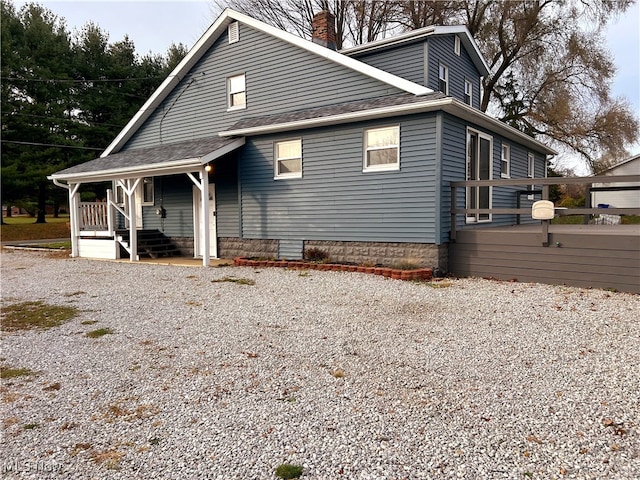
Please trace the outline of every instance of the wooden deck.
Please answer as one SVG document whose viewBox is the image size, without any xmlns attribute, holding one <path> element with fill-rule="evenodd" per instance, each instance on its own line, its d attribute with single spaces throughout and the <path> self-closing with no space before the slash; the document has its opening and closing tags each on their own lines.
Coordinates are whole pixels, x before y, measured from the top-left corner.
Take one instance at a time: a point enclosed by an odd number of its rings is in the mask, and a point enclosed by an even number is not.
<svg viewBox="0 0 640 480">
<path fill-rule="evenodd" d="M 449 244 L 449 272 L 459 276 L 491 277 L 497 279 L 611 289 L 628 292 L 640 293 L 640 225 L 549 225 L 548 247 L 543 246 L 544 239 L 540 224 L 501 227 L 465 228 L 457 230 L 456 241 Z"/>
</svg>

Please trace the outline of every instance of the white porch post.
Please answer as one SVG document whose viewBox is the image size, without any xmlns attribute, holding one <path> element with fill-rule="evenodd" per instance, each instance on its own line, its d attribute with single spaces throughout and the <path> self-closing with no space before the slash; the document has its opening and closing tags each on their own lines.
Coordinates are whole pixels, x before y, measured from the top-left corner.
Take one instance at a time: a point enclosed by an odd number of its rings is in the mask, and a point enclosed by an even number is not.
<svg viewBox="0 0 640 480">
<path fill-rule="evenodd" d="M 109 236 L 113 236 L 115 232 L 114 225 L 114 212 L 113 205 L 114 201 L 113 197 L 113 193 L 111 189 L 107 189 L 106 194 L 107 192 L 107 223 L 109 234 Z"/>
<path fill-rule="evenodd" d="M 209 194 L 208 173 L 203 169 L 199 172 L 201 195 L 201 207 L 202 217 L 200 221 L 202 222 L 202 230 L 203 266 L 210 266 L 210 242 L 209 219 Z"/>
<path fill-rule="evenodd" d="M 126 182 L 127 188 L 125 188 L 128 199 L 129 230 L 129 237 L 131 253 L 130 254 L 130 262 L 138 261 L 139 259 L 137 248 L 137 235 L 135 195 L 135 191 L 140 181 L 140 177 L 136 179 L 127 179 Z"/>
<path fill-rule="evenodd" d="M 208 173 L 203 167 L 199 172 L 199 176 L 198 180 L 191 172 L 186 172 L 187 176 L 191 179 L 195 186 L 200 192 L 200 214 L 199 218 L 193 220 L 198 222 L 201 228 L 195 230 L 194 233 L 195 236 L 195 231 L 199 231 L 200 239 L 200 243 L 199 247 L 202 251 L 203 266 L 210 266 L 210 242 L 209 219 L 209 192 Z M 197 251 L 193 253 L 197 256 Z"/>
<path fill-rule="evenodd" d="M 79 233 L 79 196 L 78 191 L 81 184 L 68 184 L 69 198 L 70 220 L 70 234 L 72 250 L 71 253 L 71 257 L 78 257 L 79 255 L 78 241 Z"/>
</svg>

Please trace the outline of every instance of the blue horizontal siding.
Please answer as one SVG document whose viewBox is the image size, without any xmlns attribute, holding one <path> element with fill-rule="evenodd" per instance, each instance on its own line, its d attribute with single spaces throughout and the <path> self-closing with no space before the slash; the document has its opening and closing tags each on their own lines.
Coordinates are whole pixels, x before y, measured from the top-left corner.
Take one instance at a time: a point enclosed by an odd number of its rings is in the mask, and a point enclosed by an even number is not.
<svg viewBox="0 0 640 480">
<path fill-rule="evenodd" d="M 363 62 L 421 85 L 425 85 L 425 77 L 424 54 L 425 46 L 423 41 L 421 41 L 394 47 L 394 48 L 367 53 L 353 55 L 353 57 Z"/>
<path fill-rule="evenodd" d="M 301 240 L 280 240 L 278 247 L 278 258 L 284 259 L 297 260 L 303 258 L 303 252 L 304 242 Z"/>
<path fill-rule="evenodd" d="M 214 165 L 214 171 L 212 180 L 215 185 L 217 217 L 217 235 L 220 237 L 240 237 L 238 174 L 238 155 L 240 155 L 242 150 L 239 153 L 235 152 L 217 160 Z"/>
<path fill-rule="evenodd" d="M 179 237 L 193 237 L 193 206 L 192 181 L 185 175 L 154 177 L 154 206 L 143 206 L 143 229 L 158 229 L 168 236 Z M 156 215 L 156 211 L 161 205 L 166 211 L 166 218 Z"/>
<path fill-rule="evenodd" d="M 355 71 L 240 23 L 240 41 L 229 46 L 226 31 L 162 103 L 126 145 L 126 149 L 140 148 L 158 144 L 212 136 L 242 119 L 377 97 L 401 92 L 396 88 Z M 243 73 L 246 77 L 247 108 L 227 113 L 226 86 L 226 77 Z"/>
<path fill-rule="evenodd" d="M 433 243 L 435 236 L 435 188 L 436 168 L 435 115 L 429 114 L 379 122 L 371 122 L 303 131 L 295 135 L 270 135 L 249 140 L 245 146 L 241 171 L 242 189 L 242 236 L 248 238 L 261 238 L 351 241 L 418 242 Z M 363 133 L 366 127 L 400 124 L 401 167 L 399 171 L 381 172 L 363 172 Z M 303 159 L 303 177 L 299 179 L 273 180 L 273 142 L 292 137 L 302 137 Z"/>
<path fill-rule="evenodd" d="M 439 65 L 441 63 L 447 66 L 449 71 L 449 95 L 464 102 L 464 87 L 465 79 L 471 81 L 472 87 L 472 106 L 480 109 L 480 74 L 462 43 L 459 56 L 454 53 L 455 34 L 433 36 L 428 38 L 427 57 L 427 73 L 426 86 L 439 92 Z"/>
</svg>

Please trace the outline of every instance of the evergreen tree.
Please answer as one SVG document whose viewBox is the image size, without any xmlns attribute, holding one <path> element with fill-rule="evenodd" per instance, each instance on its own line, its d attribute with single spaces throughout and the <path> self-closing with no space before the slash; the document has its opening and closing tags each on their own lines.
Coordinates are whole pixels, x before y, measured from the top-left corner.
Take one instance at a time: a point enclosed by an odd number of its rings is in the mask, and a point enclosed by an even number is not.
<svg viewBox="0 0 640 480">
<path fill-rule="evenodd" d="M 127 38 L 109 45 L 108 35 L 93 23 L 88 23 L 75 38 L 70 35 L 63 20 L 40 5 L 27 4 L 17 12 L 9 1 L 1 0 L 2 66 L 1 100 L 2 114 L 2 204 L 25 206 L 30 213 L 37 215 L 37 223 L 45 222 L 46 204 L 53 204 L 56 211 L 65 194 L 45 178 L 54 172 L 94 158 L 105 149 L 186 53 L 184 45 L 170 46 L 167 59 L 159 55 L 147 55 L 141 58 L 136 54 L 134 44 Z"/>
</svg>

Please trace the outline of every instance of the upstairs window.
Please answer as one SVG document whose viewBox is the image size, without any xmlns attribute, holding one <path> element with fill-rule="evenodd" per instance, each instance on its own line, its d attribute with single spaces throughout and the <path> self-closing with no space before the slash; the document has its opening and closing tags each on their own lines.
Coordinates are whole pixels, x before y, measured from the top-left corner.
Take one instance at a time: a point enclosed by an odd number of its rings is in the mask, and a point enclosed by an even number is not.
<svg viewBox="0 0 640 480">
<path fill-rule="evenodd" d="M 229 23 L 228 30 L 228 43 L 231 44 L 235 43 L 239 41 L 239 25 L 237 21 L 230 24 Z"/>
<path fill-rule="evenodd" d="M 510 178 L 510 146 L 506 144 L 502 144 L 501 165 L 501 178 Z"/>
<path fill-rule="evenodd" d="M 446 65 L 440 64 L 439 67 L 439 91 L 440 91 L 446 95 L 448 95 L 448 68 Z"/>
<path fill-rule="evenodd" d="M 533 153 L 528 153 L 528 163 L 527 174 L 528 178 L 535 178 L 535 157 Z"/>
<path fill-rule="evenodd" d="M 464 99 L 465 103 L 471 106 L 472 104 L 472 82 L 466 79 L 465 78 L 464 89 Z"/>
<path fill-rule="evenodd" d="M 459 56 L 460 54 L 461 49 L 460 46 L 460 37 L 458 37 L 457 34 L 454 38 L 454 53 Z"/>
<path fill-rule="evenodd" d="M 302 150 L 301 139 L 295 139 L 286 141 L 274 142 L 275 172 L 274 179 L 295 178 L 302 178 Z"/>
<path fill-rule="evenodd" d="M 246 108 L 246 98 L 245 75 L 243 74 L 230 77 L 227 78 L 228 105 L 228 109 L 241 109 Z"/>
<path fill-rule="evenodd" d="M 365 150 L 363 171 L 394 170 L 399 170 L 400 166 L 399 145 L 399 125 L 365 130 L 364 135 Z"/>
</svg>

